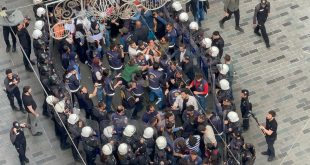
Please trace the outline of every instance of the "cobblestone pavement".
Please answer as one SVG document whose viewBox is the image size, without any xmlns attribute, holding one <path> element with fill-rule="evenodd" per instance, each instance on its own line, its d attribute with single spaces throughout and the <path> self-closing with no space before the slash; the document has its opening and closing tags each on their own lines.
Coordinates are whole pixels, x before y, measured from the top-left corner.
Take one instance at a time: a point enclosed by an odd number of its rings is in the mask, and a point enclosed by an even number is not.
<svg viewBox="0 0 310 165">
<path fill-rule="evenodd" d="M 209 0 L 211 8 L 208 12 L 207 18 L 204 22 L 203 27 L 209 35 L 215 30 L 219 30 L 222 36 L 225 40 L 225 53 L 232 55 L 236 73 L 234 88 L 235 99 L 237 97 L 237 104 L 239 104 L 238 96 L 241 89 L 246 88 L 250 90 L 250 98 L 253 105 L 253 110 L 261 122 L 264 122 L 267 111 L 274 108 L 277 112 L 278 130 L 278 138 L 275 144 L 276 152 L 276 160 L 272 163 L 267 162 L 267 157 L 261 156 L 260 152 L 266 150 L 266 144 L 264 138 L 260 133 L 253 119 L 251 122 L 251 127 L 249 131 L 244 134 L 246 141 L 255 144 L 257 152 L 256 164 L 282 164 L 286 165 L 291 164 L 308 164 L 310 149 L 309 141 L 310 137 L 310 126 L 308 126 L 309 116 L 307 114 L 310 109 L 310 82 L 308 77 L 310 69 L 310 45 L 309 20 L 308 9 L 310 9 L 310 0 L 293 0 L 289 1 L 281 0 L 270 0 L 271 4 L 271 13 L 266 25 L 269 35 L 271 43 L 271 48 L 267 50 L 261 38 L 254 35 L 252 27 L 252 19 L 255 6 L 260 0 L 240 0 L 240 6 L 241 18 L 240 22 L 246 33 L 240 33 L 234 30 L 234 18 L 226 22 L 223 30 L 219 28 L 218 22 L 224 14 L 222 1 L 216 0 Z M 59 142 L 55 136 L 53 122 L 49 119 L 40 116 L 40 124 L 44 130 L 44 134 L 39 137 L 32 137 L 27 130 L 25 131 L 27 138 L 27 155 L 30 159 L 30 164 L 74 164 L 70 150 L 62 151 L 59 148 Z M 0 95 L 3 99 L 0 100 L 0 111 L 2 115 L 0 119 L 0 165 L 15 165 L 19 164 L 16 150 L 10 143 L 8 132 L 11 126 L 12 121 L 17 120 L 27 121 L 25 115 L 11 110 L 5 93 L 1 90 Z M 43 95 L 38 83 L 33 74 L 25 71 L 22 62 L 20 49 L 17 53 L 5 53 L 4 41 L 1 41 L 0 48 L 1 52 L 0 59 L 1 82 L 5 75 L 3 74 L 5 69 L 11 68 L 18 72 L 22 80 L 21 86 L 28 85 L 35 87 L 33 92 L 38 105 L 41 107 Z M 32 0 L 1 0 L 0 5 L 4 5 L 10 8 L 30 4 Z M 32 7 L 21 10 L 26 14 L 33 16 Z M 0 38 L 2 38 L 2 33 L 0 33 Z M 29 30 L 33 27 L 30 25 Z"/>
</svg>

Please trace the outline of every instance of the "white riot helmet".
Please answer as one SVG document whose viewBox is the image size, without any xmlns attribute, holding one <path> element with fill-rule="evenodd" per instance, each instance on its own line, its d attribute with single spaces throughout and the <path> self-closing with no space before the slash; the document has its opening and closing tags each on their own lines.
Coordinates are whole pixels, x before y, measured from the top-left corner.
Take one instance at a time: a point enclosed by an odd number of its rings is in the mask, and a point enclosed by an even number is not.
<svg viewBox="0 0 310 165">
<path fill-rule="evenodd" d="M 37 29 L 33 31 L 32 36 L 33 39 L 37 39 L 41 38 L 43 34 L 41 30 L 37 30 Z"/>
<path fill-rule="evenodd" d="M 217 66 L 220 73 L 224 75 L 226 75 L 228 73 L 229 69 L 228 65 L 226 64 L 218 64 Z"/>
<path fill-rule="evenodd" d="M 42 17 L 46 12 L 46 11 L 43 7 L 39 7 L 36 12 L 36 14 L 38 17 Z"/>
<path fill-rule="evenodd" d="M 69 124 L 73 124 L 71 125 L 77 124 L 75 123 L 79 121 L 79 116 L 76 114 L 70 114 L 67 120 Z"/>
<path fill-rule="evenodd" d="M 128 153 L 128 145 L 125 143 L 121 143 L 118 148 L 118 151 L 120 155 L 124 155 Z"/>
<path fill-rule="evenodd" d="M 113 132 L 114 128 L 113 126 L 108 126 L 104 128 L 103 132 L 104 136 L 108 137 L 106 138 L 111 138 L 113 136 Z"/>
<path fill-rule="evenodd" d="M 59 99 L 52 95 L 48 96 L 46 98 L 47 105 L 48 104 L 52 106 L 58 102 L 59 100 Z"/>
<path fill-rule="evenodd" d="M 109 143 L 105 144 L 102 148 L 102 153 L 107 156 L 112 154 L 113 150 L 113 146 Z"/>
<path fill-rule="evenodd" d="M 222 90 L 226 90 L 230 89 L 229 83 L 226 79 L 222 79 L 221 81 L 220 79 L 219 85 L 220 83 L 220 87 Z"/>
<path fill-rule="evenodd" d="M 176 1 L 172 3 L 172 8 L 176 11 L 180 11 L 182 8 L 182 6 L 180 2 L 178 1 Z"/>
<path fill-rule="evenodd" d="M 42 29 L 44 26 L 44 21 L 40 20 L 36 21 L 34 25 L 34 29 L 41 30 L 42 30 Z"/>
<path fill-rule="evenodd" d="M 187 13 L 186 12 L 182 12 L 179 16 L 179 20 L 182 22 L 184 22 L 188 21 L 189 17 Z"/>
<path fill-rule="evenodd" d="M 86 126 L 82 128 L 81 135 L 82 136 L 87 138 L 87 137 L 91 136 L 92 132 L 93 134 L 93 129 L 91 127 L 87 126 Z"/>
<path fill-rule="evenodd" d="M 33 0 L 33 4 L 37 5 L 38 4 L 42 3 L 42 0 Z"/>
<path fill-rule="evenodd" d="M 144 130 L 143 137 L 147 139 L 148 139 L 153 137 L 154 133 L 154 129 L 152 127 L 148 127 Z"/>
<path fill-rule="evenodd" d="M 65 100 L 61 100 L 63 101 L 58 101 L 60 102 L 56 103 L 55 107 L 55 111 L 58 113 L 63 113 L 65 109 Z"/>
<path fill-rule="evenodd" d="M 212 44 L 212 40 L 209 38 L 205 38 L 202 40 L 202 44 L 206 47 L 204 48 L 210 48 Z"/>
<path fill-rule="evenodd" d="M 189 25 L 190 30 L 198 30 L 199 28 L 199 26 L 197 22 L 191 22 Z"/>
<path fill-rule="evenodd" d="M 232 122 L 236 122 L 239 121 L 239 118 L 237 113 L 233 111 L 230 111 L 227 115 L 228 119 Z"/>
<path fill-rule="evenodd" d="M 219 52 L 219 51 L 218 47 L 214 46 L 212 46 L 210 50 L 211 52 L 211 56 L 213 57 L 217 57 L 217 56 Z"/>
<path fill-rule="evenodd" d="M 123 133 L 125 136 L 129 137 L 133 136 L 136 131 L 136 127 L 133 125 L 127 125 L 124 130 Z"/>
<path fill-rule="evenodd" d="M 159 149 L 164 149 L 167 145 L 167 141 L 165 137 L 163 136 L 159 136 L 156 140 L 156 144 Z"/>
</svg>

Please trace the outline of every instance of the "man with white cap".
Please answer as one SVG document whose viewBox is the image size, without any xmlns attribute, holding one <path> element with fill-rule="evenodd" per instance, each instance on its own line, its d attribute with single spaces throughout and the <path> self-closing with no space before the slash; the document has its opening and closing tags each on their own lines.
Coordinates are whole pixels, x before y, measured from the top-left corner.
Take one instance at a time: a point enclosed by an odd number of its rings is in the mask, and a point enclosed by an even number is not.
<svg viewBox="0 0 310 165">
<path fill-rule="evenodd" d="M 111 143 L 112 142 L 105 144 L 102 148 L 101 162 L 106 165 L 117 165 L 117 162 L 115 156 L 113 154 L 114 148 L 114 144 L 113 142 Z"/>
<path fill-rule="evenodd" d="M 33 42 L 33 46 L 34 52 L 36 57 L 38 57 L 39 53 L 44 52 L 45 50 L 45 44 L 43 40 L 41 39 L 43 34 L 41 30 L 39 30 L 35 29 L 32 34 Z"/>
<path fill-rule="evenodd" d="M 233 137 L 233 133 L 236 131 L 241 131 L 241 125 L 238 114 L 236 112 L 232 111 L 230 111 L 227 115 L 227 120 L 226 118 L 224 122 L 226 130 L 225 131 L 227 135 L 227 141 L 229 142 Z"/>
<path fill-rule="evenodd" d="M 136 133 L 136 127 L 133 125 L 127 125 L 124 130 L 123 133 L 123 135 L 121 141 L 122 142 L 127 144 L 130 145 L 134 152 L 139 147 L 138 140 L 137 136 L 135 135 Z"/>
<path fill-rule="evenodd" d="M 127 143 L 122 143 L 118 146 L 118 150 L 117 154 L 119 162 L 119 164 L 123 165 L 132 164 L 134 161 L 134 154 L 130 146 L 131 145 L 125 144 Z"/>
<path fill-rule="evenodd" d="M 67 123 L 67 115 L 65 111 L 66 107 L 65 100 L 62 100 L 55 104 L 54 109 L 56 112 L 54 115 L 55 131 L 57 136 L 58 135 L 60 139 L 60 146 L 62 150 L 68 149 L 71 146 L 65 141 L 67 141 L 68 135 L 66 131 L 65 125 L 66 127 Z"/>
<path fill-rule="evenodd" d="M 103 129 L 103 133 L 101 135 L 101 143 L 104 144 L 108 143 L 112 141 L 117 141 L 116 138 L 115 134 L 116 132 L 114 131 L 114 127 L 115 126 L 112 125 L 108 126 Z"/>
<path fill-rule="evenodd" d="M 163 136 L 159 136 L 156 140 L 155 152 L 154 159 L 154 163 L 157 164 L 170 164 L 171 162 L 171 160 L 169 160 L 169 154 L 173 154 L 170 152 L 173 152 L 169 146 L 167 145 L 167 141 L 165 137 Z"/>
<path fill-rule="evenodd" d="M 81 160 L 81 159 L 78 153 L 79 152 L 78 150 L 79 142 L 81 138 L 81 132 L 84 125 L 83 121 L 80 120 L 78 115 L 76 114 L 70 114 L 67 120 L 68 124 L 68 130 L 72 139 L 74 144 L 72 145 L 71 146 L 73 157 L 75 161 L 80 162 Z"/>
<path fill-rule="evenodd" d="M 95 132 L 93 130 L 90 126 L 86 126 L 84 127 L 83 127 L 81 132 L 82 142 L 83 148 L 86 155 L 86 161 L 87 165 L 95 165 L 96 155 L 97 157 L 97 152 L 99 149 L 100 144 L 99 139 L 95 136 Z"/>
<path fill-rule="evenodd" d="M 151 127 L 148 127 L 144 129 L 143 136 L 142 136 L 144 144 L 146 145 L 146 154 L 152 159 L 154 155 L 154 151 L 155 143 L 154 134 L 155 130 Z"/>
<path fill-rule="evenodd" d="M 231 90 L 229 83 L 226 79 L 223 79 L 219 81 L 220 90 L 217 93 L 217 98 L 219 102 L 220 103 L 222 104 L 224 99 L 234 100 L 233 99 L 232 92 L 232 88 Z"/>
</svg>

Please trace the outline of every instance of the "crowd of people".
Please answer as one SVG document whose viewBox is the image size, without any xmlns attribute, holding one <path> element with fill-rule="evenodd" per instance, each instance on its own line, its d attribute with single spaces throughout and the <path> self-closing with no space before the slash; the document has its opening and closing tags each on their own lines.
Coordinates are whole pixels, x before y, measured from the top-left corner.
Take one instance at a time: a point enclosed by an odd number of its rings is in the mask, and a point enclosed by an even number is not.
<svg viewBox="0 0 310 165">
<path fill-rule="evenodd" d="M 249 100 L 249 91 L 245 89 L 241 91 L 241 100 L 240 109 L 243 121 L 239 119 L 232 91 L 234 72 L 231 56 L 224 52 L 224 40 L 218 31 L 214 31 L 210 37 L 200 27 L 209 7 L 208 1 L 189 1 L 184 11 L 181 3 L 177 1 L 169 2 L 161 8 L 156 10 L 148 10 L 141 5 L 137 6 L 136 14 L 129 19 L 125 20 L 119 18 L 111 20 L 94 16 L 85 17 L 77 16 L 64 24 L 64 30 L 70 31 L 70 35 L 56 42 L 58 52 L 51 52 L 49 46 L 51 41 L 49 27 L 51 22 L 57 23 L 60 18 L 55 18 L 52 5 L 47 12 L 41 0 L 35 0 L 34 11 L 36 18 L 32 35 L 32 46 L 37 60 L 36 64 L 40 75 L 40 80 L 44 87 L 46 99 L 43 105 L 43 116 L 52 117 L 55 124 L 55 131 L 60 140 L 60 147 L 64 150 L 71 147 L 74 160 L 80 162 L 82 161 L 89 165 L 95 164 L 98 154 L 102 163 L 110 165 L 119 164 L 182 164 L 186 165 L 197 164 L 217 165 L 224 161 L 228 164 L 254 164 L 255 158 L 255 147 L 251 144 L 245 142 L 242 133 L 248 130 L 252 106 Z M 11 70 L 7 70 L 5 84 L 12 109 L 19 110 L 14 104 L 14 95 L 17 99 L 21 110 L 24 111 L 17 85 L 20 80 Z M 32 72 L 30 57 L 31 49 L 26 21 L 17 26 L 17 32 L 25 57 L 24 62 L 27 70 Z M 32 98 L 27 101 L 23 99 L 25 108 L 29 114 L 30 127 L 34 136 L 42 135 L 34 127 L 33 122 L 38 115 L 35 109 Z M 81 74 L 80 65 L 88 65 L 90 70 L 93 83 L 93 91 L 80 81 L 86 76 Z M 55 58 L 60 58 L 63 71 L 63 76 L 55 72 Z M 23 93 L 27 96 L 31 95 L 31 87 L 25 86 Z M 232 13 L 230 10 L 228 15 L 220 22 L 221 28 L 225 21 L 229 19 Z M 15 132 L 26 125 L 14 123 Z M 192 11 L 195 20 L 189 19 L 188 10 Z M 236 20 L 236 30 L 243 31 L 239 26 Z M 115 100 L 121 100 L 121 104 L 114 105 Z M 22 163 L 26 162 L 26 157 L 20 157 Z M 225 4 L 225 8 L 231 10 L 230 4 Z M 268 151 L 269 156 L 274 157 L 274 152 Z M 122 98 L 116 98 L 118 91 Z"/>
</svg>

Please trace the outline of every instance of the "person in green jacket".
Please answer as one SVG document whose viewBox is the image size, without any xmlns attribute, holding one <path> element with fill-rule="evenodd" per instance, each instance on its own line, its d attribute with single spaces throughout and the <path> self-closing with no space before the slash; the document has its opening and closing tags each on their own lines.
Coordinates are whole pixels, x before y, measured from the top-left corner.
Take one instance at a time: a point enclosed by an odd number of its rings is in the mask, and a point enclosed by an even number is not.
<svg viewBox="0 0 310 165">
<path fill-rule="evenodd" d="M 134 59 L 130 59 L 126 65 L 125 66 L 121 74 L 122 80 L 123 81 L 123 85 L 126 85 L 126 87 L 128 83 L 132 81 L 133 74 L 138 73 L 141 71 L 143 71 L 147 69 L 148 68 L 148 64 L 147 66 L 140 66 L 137 64 L 136 63 Z"/>
</svg>

